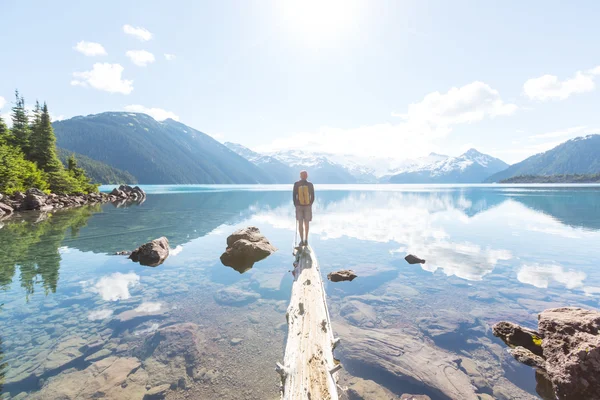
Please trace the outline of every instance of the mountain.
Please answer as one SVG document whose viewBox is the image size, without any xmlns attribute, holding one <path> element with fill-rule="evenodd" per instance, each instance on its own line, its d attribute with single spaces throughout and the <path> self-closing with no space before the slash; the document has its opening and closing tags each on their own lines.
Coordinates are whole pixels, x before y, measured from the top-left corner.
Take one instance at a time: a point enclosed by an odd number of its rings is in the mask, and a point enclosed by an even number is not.
<svg viewBox="0 0 600 400">
<path fill-rule="evenodd" d="M 343 184 L 358 183 L 362 183 L 359 178 L 360 174 L 348 167 L 335 162 L 328 155 L 321 153 L 313 153 L 300 150 L 286 150 L 268 154 L 269 156 L 289 166 L 295 173 L 296 181 L 300 170 L 307 170 L 309 173 L 309 179 L 315 183 Z"/>
<path fill-rule="evenodd" d="M 506 169 L 491 176 L 486 180 L 489 182 L 496 182 L 520 175 L 546 175 L 579 174 L 592 174 L 600 172 L 600 136 L 599 134 L 575 138 L 563 143 L 552 149 L 543 153 L 537 154 L 513 165 Z"/>
<path fill-rule="evenodd" d="M 78 166 L 84 170 L 86 175 L 95 183 L 108 184 L 133 184 L 137 183 L 137 179 L 132 175 L 129 172 L 120 170 L 80 154 L 75 153 L 61 148 L 57 148 L 57 154 L 62 163 L 66 166 L 68 157 L 73 154 L 77 161 Z"/>
<path fill-rule="evenodd" d="M 58 146 L 67 150 L 81 154 L 116 168 L 130 172 L 141 184 L 227 184 L 272 183 L 272 178 L 265 174 L 263 170 L 204 133 L 170 119 L 160 122 L 145 114 L 124 112 L 106 112 L 100 114 L 76 117 L 66 120 L 58 121 L 53 124 Z"/>
<path fill-rule="evenodd" d="M 398 173 L 390 177 L 389 183 L 481 183 L 491 175 L 508 168 L 508 164 L 498 159 L 485 154 L 481 153 L 474 149 L 471 149 L 457 157 L 450 157 L 434 154 L 428 156 L 435 162 L 429 163 L 416 163 L 410 166 Z"/>
<path fill-rule="evenodd" d="M 272 179 L 273 183 L 291 183 L 298 179 L 298 171 L 292 169 L 289 165 L 285 164 L 273 157 L 255 152 L 250 149 L 239 144 L 229 142 L 225 142 L 224 145 L 247 160 L 251 162 L 262 170 L 267 175 Z"/>
</svg>

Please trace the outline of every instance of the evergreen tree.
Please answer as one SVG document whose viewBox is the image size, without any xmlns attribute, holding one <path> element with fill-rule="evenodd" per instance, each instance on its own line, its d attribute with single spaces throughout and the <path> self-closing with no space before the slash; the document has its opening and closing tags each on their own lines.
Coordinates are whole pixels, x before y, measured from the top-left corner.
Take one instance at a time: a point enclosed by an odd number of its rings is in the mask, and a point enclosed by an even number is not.
<svg viewBox="0 0 600 400">
<path fill-rule="evenodd" d="M 10 133 L 4 121 L 0 115 L 0 145 L 6 144 L 8 143 L 10 138 L 9 137 Z"/>
<path fill-rule="evenodd" d="M 31 159 L 36 162 L 39 168 L 48 173 L 63 171 L 63 166 L 56 153 L 56 138 L 52 127 L 47 105 L 45 102 L 39 115 L 39 120 L 35 128 L 32 143 L 36 145 L 31 149 L 33 150 Z"/>
<path fill-rule="evenodd" d="M 17 147 L 28 157 L 29 153 L 29 146 L 30 132 L 29 121 L 25 107 L 24 98 L 19 96 L 18 90 L 15 90 L 15 105 L 12 109 L 12 121 L 13 125 L 11 131 L 11 139 L 10 144 Z"/>
</svg>

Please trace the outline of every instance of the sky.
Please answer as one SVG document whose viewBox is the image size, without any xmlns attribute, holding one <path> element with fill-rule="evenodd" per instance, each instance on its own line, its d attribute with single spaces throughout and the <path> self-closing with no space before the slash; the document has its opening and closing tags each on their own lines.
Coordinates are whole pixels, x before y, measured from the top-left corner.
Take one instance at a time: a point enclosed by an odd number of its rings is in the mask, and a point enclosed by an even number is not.
<svg viewBox="0 0 600 400">
<path fill-rule="evenodd" d="M 0 0 L 2 55 L 0 66 L 0 116 L 7 117 L 17 88 L 30 106 L 37 100 L 46 101 L 55 120 L 109 111 L 146 112 L 158 120 L 173 118 L 223 141 L 236 142 L 262 152 L 289 149 L 405 159 L 433 152 L 457 156 L 471 147 L 511 163 L 551 148 L 570 138 L 600 132 L 600 54 L 596 38 L 600 37 L 600 2 L 583 0 L 573 2 L 557 1 L 398 0 L 394 1 L 329 0 L 115 1 L 38 1 Z"/>
</svg>

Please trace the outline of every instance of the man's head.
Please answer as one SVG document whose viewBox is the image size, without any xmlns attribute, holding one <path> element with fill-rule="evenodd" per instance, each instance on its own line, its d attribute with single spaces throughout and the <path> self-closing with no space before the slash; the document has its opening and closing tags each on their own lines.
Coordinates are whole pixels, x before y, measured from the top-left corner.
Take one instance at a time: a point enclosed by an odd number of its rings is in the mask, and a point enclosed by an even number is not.
<svg viewBox="0 0 600 400">
<path fill-rule="evenodd" d="M 302 170 L 300 173 L 300 178 L 303 180 L 307 180 L 308 176 L 308 174 L 306 170 Z"/>
</svg>

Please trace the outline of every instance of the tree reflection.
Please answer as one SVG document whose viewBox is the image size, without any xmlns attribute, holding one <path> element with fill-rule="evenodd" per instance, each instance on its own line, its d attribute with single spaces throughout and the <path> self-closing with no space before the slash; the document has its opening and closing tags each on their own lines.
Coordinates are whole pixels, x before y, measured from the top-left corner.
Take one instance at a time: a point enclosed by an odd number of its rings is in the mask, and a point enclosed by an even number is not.
<svg viewBox="0 0 600 400">
<path fill-rule="evenodd" d="M 36 285 L 41 285 L 46 293 L 55 292 L 58 283 L 61 257 L 59 249 L 68 231 L 72 237 L 77 235 L 79 231 L 93 214 L 101 211 L 101 205 L 96 205 L 67 210 L 61 210 L 51 214 L 29 214 L 21 218 L 16 218 L 4 221 L 4 225 L 0 231 L 0 242 L 2 246 L 0 253 L 0 288 L 6 289 L 13 280 L 18 266 L 21 286 L 26 290 L 27 299 L 34 293 Z"/>
</svg>

